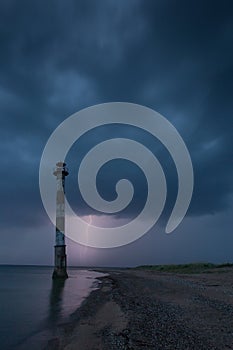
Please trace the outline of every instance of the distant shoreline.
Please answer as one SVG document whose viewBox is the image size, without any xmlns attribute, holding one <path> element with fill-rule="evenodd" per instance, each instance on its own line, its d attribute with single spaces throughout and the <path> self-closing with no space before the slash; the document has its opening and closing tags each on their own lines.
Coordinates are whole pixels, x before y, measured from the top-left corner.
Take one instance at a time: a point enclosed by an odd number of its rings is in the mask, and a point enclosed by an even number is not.
<svg viewBox="0 0 233 350">
<path fill-rule="evenodd" d="M 161 270 L 166 270 L 164 271 L 179 269 L 191 268 L 195 269 L 195 268 L 199 269 L 216 268 L 229 267 L 233 267 L 233 263 L 227 262 L 219 263 L 219 264 L 207 262 L 192 262 L 192 263 L 170 264 L 149 264 L 134 266 L 117 267 L 107 266 L 77 266 L 73 265 L 71 266 L 67 266 L 67 269 L 79 269 L 98 270 L 102 272 L 103 271 L 108 270 L 112 271 L 115 270 L 136 269 L 140 268 L 141 269 L 154 269 L 158 271 Z M 0 268 L 1 266 L 8 267 L 6 266 L 13 267 L 39 267 L 54 268 L 54 266 L 52 265 L 26 264 L 8 264 L 0 263 Z"/>
<path fill-rule="evenodd" d="M 196 263 L 176 264 L 154 265 L 143 265 L 135 267 L 138 269 L 147 270 L 159 271 L 164 272 L 185 273 L 203 273 L 208 271 L 209 272 L 212 270 L 218 269 L 225 268 L 233 267 L 233 263 L 220 263 L 222 264 L 207 263 L 199 262 L 201 263 Z"/>
</svg>

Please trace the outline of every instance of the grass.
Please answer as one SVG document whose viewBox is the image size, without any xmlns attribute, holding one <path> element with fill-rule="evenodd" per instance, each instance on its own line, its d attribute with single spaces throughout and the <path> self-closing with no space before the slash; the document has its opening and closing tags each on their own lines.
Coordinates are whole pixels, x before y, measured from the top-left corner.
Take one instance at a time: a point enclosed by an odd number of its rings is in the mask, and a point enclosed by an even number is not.
<svg viewBox="0 0 233 350">
<path fill-rule="evenodd" d="M 188 264 L 183 264 L 173 265 L 175 264 L 169 265 L 146 265 L 138 266 L 137 269 L 148 270 L 155 271 L 181 273 L 196 273 L 211 272 L 211 269 L 215 269 L 227 267 L 233 267 L 233 264 L 231 263 L 216 264 L 210 263 L 190 263 Z"/>
</svg>

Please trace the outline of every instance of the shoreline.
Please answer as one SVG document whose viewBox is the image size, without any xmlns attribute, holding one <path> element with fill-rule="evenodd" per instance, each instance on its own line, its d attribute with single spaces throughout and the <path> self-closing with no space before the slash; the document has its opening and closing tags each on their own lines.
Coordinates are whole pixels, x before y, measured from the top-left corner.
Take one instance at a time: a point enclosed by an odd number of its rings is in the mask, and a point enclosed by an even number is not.
<svg viewBox="0 0 233 350">
<path fill-rule="evenodd" d="M 68 350 L 98 350 L 133 349 L 137 350 L 146 349 L 177 349 L 181 350 L 194 349 L 200 350 L 213 349 L 233 349 L 232 327 L 233 305 L 233 286 L 231 282 L 233 278 L 233 268 L 210 273 L 192 274 L 182 274 L 132 269 L 104 271 L 96 268 L 96 271 L 108 273 L 108 276 L 98 278 L 101 282 L 100 288 L 91 292 L 81 305 L 71 316 L 70 322 L 59 326 L 53 338 L 49 339 L 45 350 L 61 349 Z"/>
<path fill-rule="evenodd" d="M 62 280 L 51 281 L 50 274 L 49 275 L 49 280 L 50 292 L 48 296 L 49 307 L 47 308 L 45 313 L 33 327 L 22 335 L 14 342 L 7 347 L 7 349 L 27 350 L 32 348 L 35 350 L 40 350 L 45 348 L 48 340 L 57 338 L 60 339 L 63 334 L 63 327 L 67 328 L 69 325 L 72 326 L 74 315 L 81 306 L 87 299 L 92 292 L 98 290 L 101 284 L 99 279 L 107 275 L 107 274 L 99 271 L 87 268 L 85 269 L 81 268 L 77 271 L 75 268 L 73 273 L 69 270 L 70 274 L 70 278 L 64 282 L 70 284 L 70 286 L 64 284 Z M 73 285 L 72 292 L 69 288 Z M 75 282 L 78 278 L 79 283 Z M 70 295 L 72 299 L 67 298 Z"/>
<path fill-rule="evenodd" d="M 43 350 L 67 349 L 71 349 L 70 344 L 70 339 L 73 344 L 76 340 L 79 344 L 77 349 L 89 349 L 89 344 L 82 344 L 86 342 L 83 338 L 80 342 L 80 333 L 84 334 L 84 338 L 88 336 L 92 333 L 92 329 L 85 329 L 80 332 L 78 331 L 78 339 L 76 339 L 76 335 L 75 333 L 80 326 L 88 324 L 97 314 L 100 309 L 108 302 L 112 299 L 112 291 L 114 287 L 113 285 L 114 283 L 110 275 L 107 271 L 96 269 L 95 271 L 108 274 L 107 276 L 99 277 L 95 278 L 100 282 L 96 289 L 92 290 L 88 297 L 84 299 L 81 305 L 77 309 L 77 310 L 70 315 L 70 321 L 66 323 L 58 325 L 55 336 L 53 338 L 49 339 L 47 345 Z M 90 336 L 87 342 L 93 344 L 93 341 L 90 342 Z M 97 341 L 95 338 L 95 342 Z"/>
</svg>

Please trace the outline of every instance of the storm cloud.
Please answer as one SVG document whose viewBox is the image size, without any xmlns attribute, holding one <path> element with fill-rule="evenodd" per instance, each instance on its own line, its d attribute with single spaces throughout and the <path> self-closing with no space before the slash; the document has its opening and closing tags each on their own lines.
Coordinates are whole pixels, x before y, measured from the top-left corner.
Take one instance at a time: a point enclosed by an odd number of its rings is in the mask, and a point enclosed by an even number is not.
<svg viewBox="0 0 233 350">
<path fill-rule="evenodd" d="M 200 229 L 206 217 L 219 217 L 219 231 L 215 227 L 216 236 L 222 229 L 222 216 L 232 210 L 233 186 L 233 125 L 232 121 L 233 103 L 233 7 L 231 1 L 152 1 L 124 0 L 81 1 L 4 1 L 0 2 L 0 83 L 1 157 L 2 173 L 1 184 L 2 212 L 0 225 L 4 241 L 3 254 L 0 263 L 10 262 L 12 253 L 19 237 L 24 237 L 29 230 L 36 235 L 40 230 L 52 230 L 40 199 L 38 180 L 39 165 L 42 152 L 49 136 L 61 122 L 76 111 L 95 104 L 116 101 L 122 101 L 141 104 L 156 110 L 167 118 L 178 130 L 185 142 L 192 158 L 195 180 L 193 198 L 187 214 L 187 221 Z M 164 169 L 168 184 L 168 198 L 164 214 L 165 221 L 174 204 L 177 191 L 177 177 L 174 164 L 166 149 L 149 135 L 134 128 L 110 126 L 96 129 L 75 145 L 67 159 L 70 170 L 67 193 L 77 213 L 86 216 L 94 213 L 82 200 L 76 184 L 78 167 L 86 152 L 97 143 L 113 137 L 128 137 L 142 143 L 156 154 Z M 130 179 L 135 187 L 134 201 L 127 211 L 118 214 L 114 219 L 135 217 L 145 202 L 146 190 L 145 176 L 135 166 L 124 161 L 104 165 L 97 179 L 98 189 L 104 198 L 110 200 L 115 198 L 115 184 L 122 176 Z M 28 251 L 34 248 L 29 244 L 22 254 L 31 257 L 25 260 L 20 255 L 16 263 L 25 262 L 37 263 Z M 144 262 L 147 250 L 153 237 L 151 232 L 141 243 Z M 132 248 L 124 247 L 125 264 L 140 263 L 140 258 L 131 260 L 132 254 L 126 252 Z M 206 248 L 206 259 L 213 259 L 214 252 Z M 103 264 L 114 264 L 107 252 Z M 44 244 L 51 244 L 44 237 L 38 250 L 42 252 Z M 50 261 L 47 250 L 43 261 Z M 180 229 L 179 240 L 187 226 Z M 179 248 L 180 255 L 184 260 L 183 250 Z M 195 258 L 205 259 L 204 253 Z M 75 257 L 71 263 L 79 263 Z M 161 220 L 160 229 L 164 226 Z"/>
</svg>

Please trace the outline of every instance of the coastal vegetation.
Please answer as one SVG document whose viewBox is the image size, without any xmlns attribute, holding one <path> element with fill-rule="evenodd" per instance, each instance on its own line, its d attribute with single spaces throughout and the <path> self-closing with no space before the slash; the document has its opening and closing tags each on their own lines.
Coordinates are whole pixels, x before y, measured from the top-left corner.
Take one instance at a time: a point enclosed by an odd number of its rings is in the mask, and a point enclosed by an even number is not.
<svg viewBox="0 0 233 350">
<path fill-rule="evenodd" d="M 233 267 L 233 263 L 221 263 L 223 264 L 206 263 L 201 262 L 199 263 L 175 264 L 157 265 L 142 265 L 137 267 L 137 269 L 149 270 L 156 271 L 176 273 L 210 273 L 213 271 L 217 272 L 216 269 L 218 269 L 222 272 L 224 267 L 225 268 L 232 268 Z M 223 270 L 226 271 L 225 269 Z"/>
</svg>

